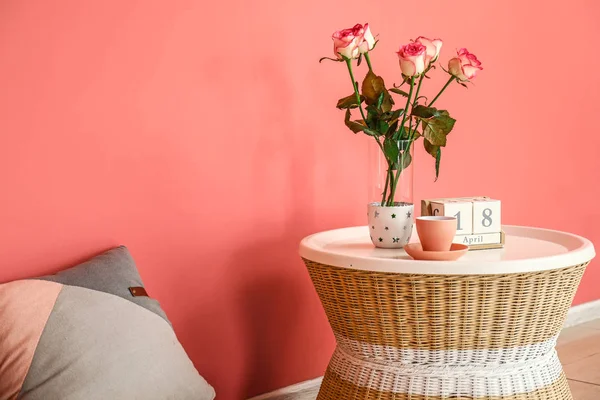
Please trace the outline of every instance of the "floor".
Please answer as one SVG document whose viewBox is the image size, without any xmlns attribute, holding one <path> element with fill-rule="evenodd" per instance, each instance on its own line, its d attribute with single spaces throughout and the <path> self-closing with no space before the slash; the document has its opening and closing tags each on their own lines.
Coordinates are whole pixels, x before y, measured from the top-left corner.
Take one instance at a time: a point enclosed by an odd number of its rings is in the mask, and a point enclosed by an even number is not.
<svg viewBox="0 0 600 400">
<path fill-rule="evenodd" d="M 574 400 L 600 400 L 600 318 L 596 320 L 569 328 L 564 329 L 558 339 L 557 351 L 561 360 L 570 385 Z"/>
</svg>

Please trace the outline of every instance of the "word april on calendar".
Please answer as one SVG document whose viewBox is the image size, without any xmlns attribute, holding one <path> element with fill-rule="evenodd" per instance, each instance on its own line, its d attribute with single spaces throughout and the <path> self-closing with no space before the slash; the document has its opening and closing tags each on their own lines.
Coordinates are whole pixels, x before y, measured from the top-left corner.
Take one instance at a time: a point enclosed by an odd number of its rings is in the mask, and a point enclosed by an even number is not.
<svg viewBox="0 0 600 400">
<path fill-rule="evenodd" d="M 457 232 L 453 242 L 468 245 L 470 250 L 492 249 L 504 247 L 505 237 L 501 223 L 501 201 L 490 198 L 486 196 L 479 196 L 477 197 L 427 199 L 421 201 L 421 216 L 448 216 L 457 218 Z"/>
</svg>

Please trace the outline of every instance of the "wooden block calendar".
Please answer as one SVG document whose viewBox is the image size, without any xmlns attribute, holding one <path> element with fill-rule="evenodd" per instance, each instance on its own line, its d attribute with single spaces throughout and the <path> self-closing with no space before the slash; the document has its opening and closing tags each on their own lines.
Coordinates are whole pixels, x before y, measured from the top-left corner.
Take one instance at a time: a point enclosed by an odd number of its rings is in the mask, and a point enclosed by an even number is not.
<svg viewBox="0 0 600 400">
<path fill-rule="evenodd" d="M 501 204 L 500 200 L 495 200 L 485 196 L 477 197 L 426 199 L 421 201 L 421 216 L 428 216 L 436 215 L 443 216 L 451 216 L 457 218 L 457 233 L 453 242 L 468 245 L 470 250 L 502 248 L 505 242 L 505 235 L 501 228 Z"/>
</svg>

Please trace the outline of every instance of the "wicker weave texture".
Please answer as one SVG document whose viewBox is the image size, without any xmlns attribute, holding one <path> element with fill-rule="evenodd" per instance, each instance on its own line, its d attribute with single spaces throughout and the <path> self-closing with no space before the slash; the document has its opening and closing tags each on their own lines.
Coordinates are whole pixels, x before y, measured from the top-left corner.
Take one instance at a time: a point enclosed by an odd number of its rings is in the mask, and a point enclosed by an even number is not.
<svg viewBox="0 0 600 400">
<path fill-rule="evenodd" d="M 497 275 L 415 275 L 375 272 L 330 266 L 304 259 L 306 265 L 335 335 L 358 342 L 400 349 L 449 350 L 479 350 L 506 349 L 535 344 L 551 340 L 560 332 L 568 310 L 585 269 L 587 263 L 561 269 L 528 273 Z"/>
<path fill-rule="evenodd" d="M 475 397 L 458 393 L 445 396 L 428 396 L 416 394 L 385 392 L 357 386 L 343 379 L 337 374 L 328 369 L 326 372 L 317 400 L 451 400 L 558 400 L 573 400 L 567 381 L 563 373 L 555 382 L 547 386 L 531 392 L 507 395 L 505 396 L 491 396 Z"/>
<path fill-rule="evenodd" d="M 537 359 L 522 363 L 506 364 L 472 364 L 459 366 L 453 365 L 431 365 L 415 364 L 393 365 L 362 360 L 357 358 L 338 347 L 329 364 L 329 371 L 354 386 L 374 389 L 381 392 L 402 393 L 434 397 L 459 395 L 468 395 L 475 398 L 513 395 L 532 392 L 551 385 L 559 379 L 563 372 L 562 367 L 555 350 Z"/>
<path fill-rule="evenodd" d="M 553 337 L 546 341 L 530 345 L 520 346 L 503 349 L 464 349 L 436 350 L 416 349 L 377 345 L 352 340 L 336 334 L 336 340 L 339 348 L 343 349 L 348 353 L 375 363 L 379 362 L 403 365 L 426 364 L 452 365 L 489 364 L 511 364 L 538 359 L 554 350 L 558 337 Z"/>
</svg>

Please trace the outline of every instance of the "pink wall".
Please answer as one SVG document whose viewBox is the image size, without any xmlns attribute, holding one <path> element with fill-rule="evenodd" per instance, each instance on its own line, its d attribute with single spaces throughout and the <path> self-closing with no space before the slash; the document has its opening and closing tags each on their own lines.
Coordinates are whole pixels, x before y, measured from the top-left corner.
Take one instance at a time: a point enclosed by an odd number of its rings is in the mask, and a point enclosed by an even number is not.
<svg viewBox="0 0 600 400">
<path fill-rule="evenodd" d="M 442 37 L 446 44 L 441 57 L 445 62 L 455 47 L 466 46 L 483 61 L 484 71 L 469 91 L 455 85 L 438 104 L 449 108 L 458 121 L 443 160 L 441 179 L 433 184 L 433 161 L 421 151 L 417 161 L 417 198 L 484 194 L 503 199 L 504 223 L 540 226 L 576 232 L 600 244 L 600 208 L 593 205 L 600 197 L 598 178 L 600 139 L 597 120 L 600 97 L 600 58 L 595 47 L 600 39 L 600 3 L 590 0 L 554 1 L 433 1 L 413 11 L 399 1 L 239 0 L 208 2 L 185 0 L 24 1 L 5 0 L 0 3 L 0 244 L 0 281 L 54 271 L 119 243 L 129 245 L 151 294 L 161 300 L 179 336 L 200 371 L 217 387 L 220 400 L 234 400 L 321 375 L 333 348 L 333 338 L 308 277 L 296 253 L 299 239 L 315 231 L 365 223 L 367 139 L 350 134 L 342 124 L 343 113 L 333 108 L 336 99 L 350 92 L 344 65 L 316 61 L 331 52 L 331 31 L 367 20 L 382 39 L 372 58 L 389 83 L 400 80 L 395 52 L 400 44 L 421 34 Z M 600 298 L 598 266 L 593 262 L 584 279 L 575 303 Z M 428 89 L 438 88 L 442 80 L 434 80 Z"/>
</svg>

